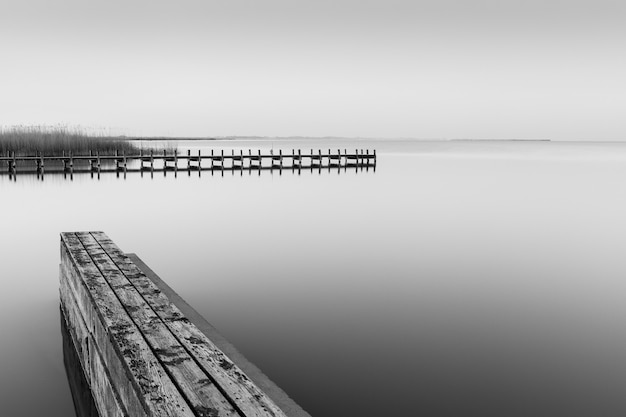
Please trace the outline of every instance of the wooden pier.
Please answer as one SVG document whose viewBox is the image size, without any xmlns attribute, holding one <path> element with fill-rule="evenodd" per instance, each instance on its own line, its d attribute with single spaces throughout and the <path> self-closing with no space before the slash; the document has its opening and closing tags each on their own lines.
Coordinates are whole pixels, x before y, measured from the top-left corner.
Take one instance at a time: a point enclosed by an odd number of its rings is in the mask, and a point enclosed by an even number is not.
<svg viewBox="0 0 626 417">
<path fill-rule="evenodd" d="M 26 156 L 10 152 L 0 156 L 0 172 L 16 175 L 20 172 L 35 172 L 42 175 L 47 172 L 79 173 L 90 172 L 108 172 L 213 171 L 293 169 L 292 170 L 335 168 L 376 168 L 376 150 L 357 150 L 349 154 L 347 149 L 334 151 L 329 148 L 326 153 L 321 150 L 306 152 L 292 149 L 290 154 L 281 150 L 266 152 L 249 150 L 245 152 L 241 150 L 228 152 L 212 150 L 208 153 L 186 151 L 182 153 L 176 151 L 172 153 L 151 151 L 128 155 L 124 153 L 116 152 L 112 155 L 102 155 L 92 152 L 88 155 L 74 155 L 68 152 L 60 156 L 46 156 L 41 154 Z"/>
<path fill-rule="evenodd" d="M 63 318 L 100 417 L 117 416 L 205 416 L 290 417 L 309 416 L 304 411 L 286 411 L 263 391 L 195 325 L 179 309 L 151 279 L 102 232 L 61 233 L 60 295 Z"/>
</svg>

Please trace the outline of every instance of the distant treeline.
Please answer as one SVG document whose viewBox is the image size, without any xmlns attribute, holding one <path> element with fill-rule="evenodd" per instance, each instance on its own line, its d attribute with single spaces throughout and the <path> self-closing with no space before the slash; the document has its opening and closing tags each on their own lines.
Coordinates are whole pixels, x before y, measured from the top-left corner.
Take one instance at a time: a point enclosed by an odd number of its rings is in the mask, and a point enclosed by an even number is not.
<svg viewBox="0 0 626 417">
<path fill-rule="evenodd" d="M 128 153 L 138 153 L 140 149 L 127 139 L 102 135 L 89 134 L 79 128 L 28 126 L 17 126 L 19 127 L 0 128 L 0 155 L 6 155 L 8 151 L 21 155 L 30 155 L 41 154 L 55 156 L 71 152 L 76 155 L 87 155 L 89 151 L 98 152 L 103 155 L 112 155 L 116 151 Z"/>
</svg>

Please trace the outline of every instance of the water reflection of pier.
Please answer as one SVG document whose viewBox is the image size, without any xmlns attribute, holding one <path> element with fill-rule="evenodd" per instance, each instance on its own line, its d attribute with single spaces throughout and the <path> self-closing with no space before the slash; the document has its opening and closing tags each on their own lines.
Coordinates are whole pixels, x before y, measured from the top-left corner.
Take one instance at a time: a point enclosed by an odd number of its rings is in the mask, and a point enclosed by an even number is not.
<svg viewBox="0 0 626 417">
<path fill-rule="evenodd" d="M 260 176 L 261 171 L 278 171 L 281 175 L 283 170 L 289 170 L 300 173 L 306 171 L 321 173 L 323 170 L 350 171 L 376 170 L 376 151 L 358 149 L 349 154 L 347 149 L 326 152 L 310 150 L 310 153 L 292 149 L 290 153 L 281 151 L 265 153 L 261 151 L 243 150 L 227 152 L 211 150 L 209 154 L 202 154 L 202 151 L 181 153 L 163 151 L 128 155 L 117 152 L 113 155 L 102 155 L 92 152 L 88 155 L 74 155 L 70 153 L 54 156 L 37 155 L 31 156 L 20 156 L 13 153 L 0 157 L 0 166 L 7 166 L 1 171 L 14 177 L 24 173 L 35 173 L 42 178 L 47 173 L 57 173 L 68 174 L 89 173 L 93 174 L 110 173 L 124 174 L 134 172 L 144 173 L 167 172 L 212 172 L 230 172 L 257 171 Z"/>
</svg>

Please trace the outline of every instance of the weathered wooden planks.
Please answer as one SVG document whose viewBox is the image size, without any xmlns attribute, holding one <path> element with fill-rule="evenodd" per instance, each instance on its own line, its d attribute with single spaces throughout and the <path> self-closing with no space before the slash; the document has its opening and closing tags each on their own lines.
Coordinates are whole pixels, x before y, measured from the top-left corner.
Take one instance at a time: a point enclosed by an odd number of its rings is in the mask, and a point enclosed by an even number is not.
<svg viewBox="0 0 626 417">
<path fill-rule="evenodd" d="M 79 358 L 82 370 L 88 383 L 98 394 L 94 398 L 97 408 L 109 410 L 108 416 L 123 416 L 128 414 L 117 393 L 112 387 L 111 378 L 107 369 L 103 364 L 103 359 L 100 350 L 93 340 L 82 316 L 78 309 L 76 300 L 66 275 L 62 272 L 60 286 L 62 313 L 70 336 Z"/>
<path fill-rule="evenodd" d="M 69 271 L 69 282 L 76 295 L 76 304 L 89 330 L 94 344 L 102 353 L 104 365 L 111 376 L 111 381 L 126 410 L 129 415 L 172 416 L 195 416 L 190 408 L 115 295 L 110 287 L 104 279 L 75 234 L 63 234 L 62 261 Z"/>
<path fill-rule="evenodd" d="M 283 411 L 277 406 L 193 324 L 184 316 L 140 269 L 102 232 L 62 233 L 61 258 L 61 295 L 63 311 L 88 380 L 94 392 L 94 398 L 99 411 L 107 410 L 103 417 L 111 415 L 184 416 L 209 416 L 286 417 Z"/>
<path fill-rule="evenodd" d="M 233 407 L 198 366 L 186 350 L 171 333 L 163 322 L 128 280 L 115 265 L 107 254 L 89 233 L 76 233 L 78 238 L 87 251 L 93 262 L 112 289 L 131 319 L 135 324 L 156 356 L 172 378 L 196 414 L 200 416 L 211 415 L 229 416 L 236 415 Z"/>
<path fill-rule="evenodd" d="M 142 295 L 172 332 L 193 355 L 204 370 L 220 387 L 225 393 L 246 416 L 272 416 L 281 417 L 286 416 L 262 391 L 251 382 L 247 376 L 200 331 L 197 327 L 185 319 L 183 315 L 139 268 L 102 232 L 93 232 L 93 236 L 106 251 L 119 269 Z"/>
</svg>

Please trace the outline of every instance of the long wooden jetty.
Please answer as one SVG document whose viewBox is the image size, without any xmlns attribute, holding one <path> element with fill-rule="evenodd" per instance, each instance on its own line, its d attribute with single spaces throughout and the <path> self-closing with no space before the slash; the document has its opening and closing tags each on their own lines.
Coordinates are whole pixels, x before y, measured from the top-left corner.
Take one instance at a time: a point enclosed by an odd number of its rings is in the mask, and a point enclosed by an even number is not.
<svg viewBox="0 0 626 417">
<path fill-rule="evenodd" d="M 309 416 L 304 411 L 285 411 L 205 335 L 199 330 L 152 280 L 102 232 L 61 233 L 60 297 L 63 319 L 100 416 L 148 416 L 217 417 L 221 416 L 272 417 L 292 417 Z"/>
<path fill-rule="evenodd" d="M 14 152 L 8 152 L 0 157 L 0 168 L 4 172 L 14 175 L 23 170 L 36 172 L 41 175 L 48 171 L 57 172 L 99 172 L 166 171 L 241 170 L 246 169 L 250 170 L 279 169 L 287 168 L 296 169 L 331 168 L 367 168 L 376 166 L 376 150 L 363 149 L 348 153 L 348 149 L 323 152 L 320 148 L 317 152 L 312 149 L 308 152 L 292 149 L 291 153 L 280 150 L 267 152 L 249 150 L 245 153 L 243 150 L 226 152 L 222 149 L 218 152 L 212 150 L 208 153 L 186 151 L 188 152 L 141 152 L 137 154 L 127 154 L 116 151 L 114 155 L 106 155 L 92 152 L 88 155 L 74 155 L 69 152 L 60 156 L 32 155 L 19 155 Z"/>
</svg>

